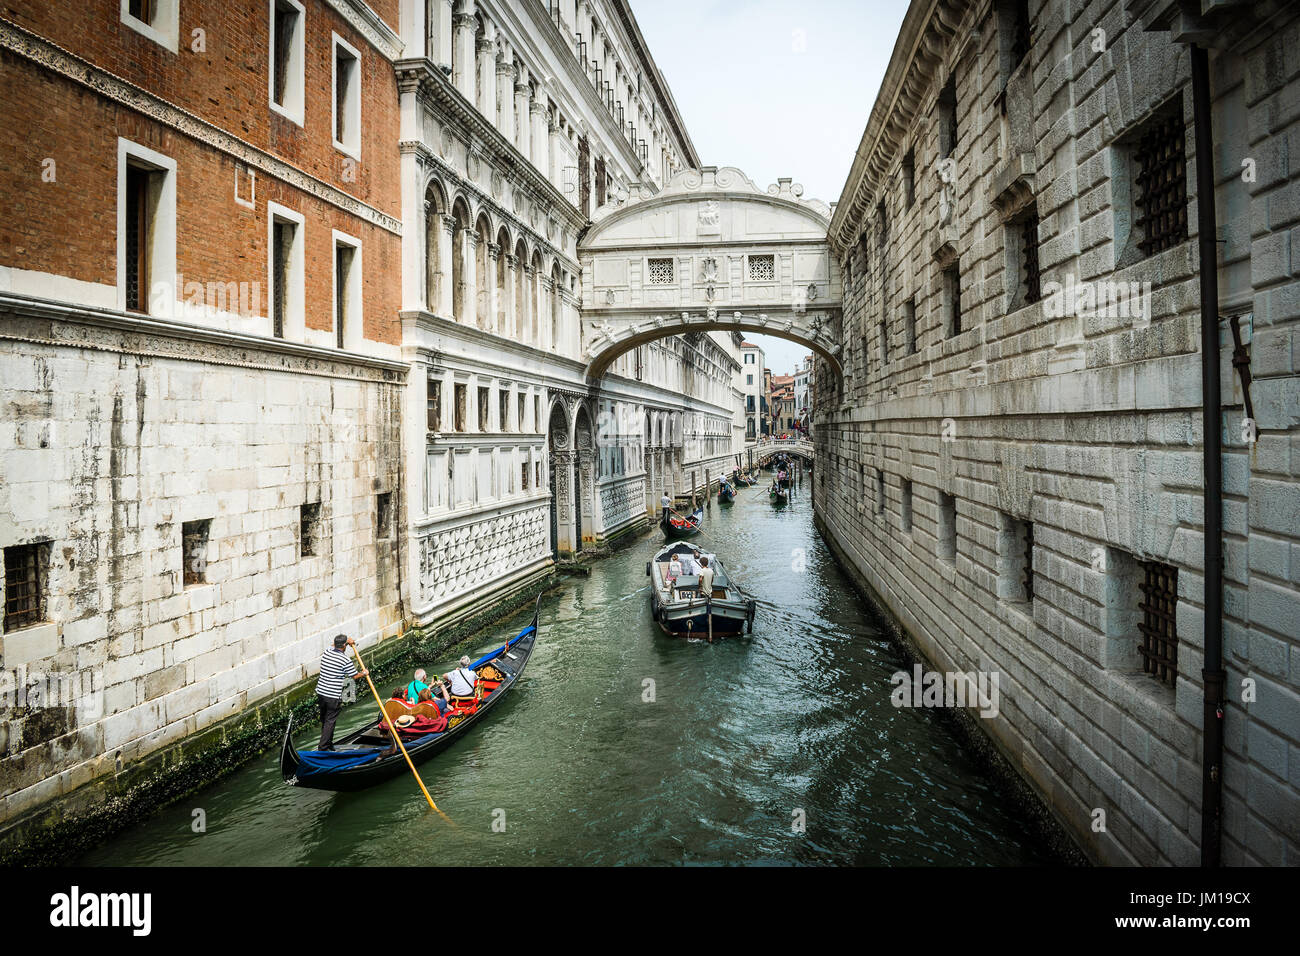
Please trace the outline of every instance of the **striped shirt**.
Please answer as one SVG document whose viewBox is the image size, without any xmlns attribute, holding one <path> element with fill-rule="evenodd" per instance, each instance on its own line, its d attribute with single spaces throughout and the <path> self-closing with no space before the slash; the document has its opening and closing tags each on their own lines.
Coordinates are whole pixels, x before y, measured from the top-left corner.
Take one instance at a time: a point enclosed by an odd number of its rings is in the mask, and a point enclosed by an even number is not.
<svg viewBox="0 0 1300 956">
<path fill-rule="evenodd" d="M 357 675 L 356 664 L 343 652 L 330 648 L 323 653 L 320 664 L 320 672 L 316 687 L 316 695 L 331 700 L 341 699 L 345 679 Z"/>
</svg>

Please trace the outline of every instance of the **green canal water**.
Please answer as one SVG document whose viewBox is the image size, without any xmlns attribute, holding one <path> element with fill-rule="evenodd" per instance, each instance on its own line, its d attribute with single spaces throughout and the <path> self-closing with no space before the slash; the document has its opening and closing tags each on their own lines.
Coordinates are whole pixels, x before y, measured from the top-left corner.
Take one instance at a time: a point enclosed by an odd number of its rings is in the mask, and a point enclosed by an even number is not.
<svg viewBox="0 0 1300 956">
<path fill-rule="evenodd" d="M 715 643 L 668 638 L 652 622 L 644 564 L 661 539 L 657 530 L 592 567 L 591 577 L 571 577 L 543 600 L 541 638 L 523 679 L 487 721 L 446 752 L 419 766 L 430 791 L 453 825 L 430 812 L 409 775 L 360 793 L 339 794 L 288 787 L 280 779 L 277 753 L 270 753 L 99 847 L 80 862 L 91 865 L 697 864 L 1020 865 L 1058 862 L 934 711 L 892 707 L 890 675 L 904 666 L 898 653 L 873 626 L 862 602 L 813 529 L 808 483 L 783 511 L 772 510 L 762 485 L 740 491 L 735 506 L 710 510 L 700 545 L 722 557 L 731 576 L 760 601 L 753 636 Z M 489 649 L 522 627 L 530 614 L 522 612 L 472 640 L 465 653 Z M 340 718 L 340 732 L 371 719 L 375 708 L 363 697 Z M 299 746 L 315 746 L 318 727 L 296 733 Z M 385 674 L 378 686 L 389 689 L 410 675 Z M 202 809 L 207 830 L 194 833 L 195 811 Z M 427 665 L 445 671 L 456 652 Z"/>
</svg>

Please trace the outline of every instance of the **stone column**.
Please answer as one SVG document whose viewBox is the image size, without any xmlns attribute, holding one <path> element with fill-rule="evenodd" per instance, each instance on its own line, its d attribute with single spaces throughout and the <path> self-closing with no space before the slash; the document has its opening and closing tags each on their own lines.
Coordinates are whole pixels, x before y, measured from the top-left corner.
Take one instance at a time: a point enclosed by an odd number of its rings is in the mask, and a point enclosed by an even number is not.
<svg viewBox="0 0 1300 956">
<path fill-rule="evenodd" d="M 557 549 L 561 555 L 571 555 L 578 549 L 574 539 L 574 513 L 572 481 L 574 466 L 574 452 L 567 450 L 552 450 L 550 463 L 555 487 L 556 529 Z"/>
<path fill-rule="evenodd" d="M 477 87 L 476 92 L 478 109 L 484 118 L 495 125 L 496 121 L 495 98 L 495 67 L 494 42 L 486 36 L 478 38 L 476 46 L 477 54 Z"/>
<path fill-rule="evenodd" d="M 528 83 L 526 70 L 520 69 L 515 85 L 515 108 L 518 127 L 513 138 L 515 144 L 526 160 L 531 158 L 530 150 L 529 113 L 530 88 Z"/>
<path fill-rule="evenodd" d="M 513 111 L 513 94 L 516 72 L 514 65 L 506 61 L 504 54 L 496 62 L 497 101 L 496 105 L 495 124 L 503 136 L 509 141 L 513 141 L 514 134 Z"/>
<path fill-rule="evenodd" d="M 471 104 L 476 101 L 475 78 L 476 59 L 475 50 L 477 20 L 470 12 L 458 14 L 454 19 L 454 29 L 453 84 Z"/>
<path fill-rule="evenodd" d="M 453 251 L 453 238 L 456 227 L 456 219 L 445 214 L 442 218 L 443 227 L 439 232 L 439 252 L 440 280 L 439 284 L 440 298 L 436 308 L 430 308 L 443 318 L 454 319 L 454 291 L 452 287 L 454 274 L 452 262 Z"/>
<path fill-rule="evenodd" d="M 548 120 L 545 102 L 545 97 L 539 94 L 531 103 L 530 112 L 532 127 L 531 133 L 532 139 L 530 150 L 531 158 L 534 165 L 542 175 L 550 178 L 550 165 L 548 161 Z"/>
<path fill-rule="evenodd" d="M 483 292 L 486 298 L 487 306 L 487 327 L 494 333 L 502 335 L 503 331 L 499 322 L 499 310 L 497 276 L 502 251 L 500 246 L 494 242 L 488 243 L 486 288 Z"/>
<path fill-rule="evenodd" d="M 546 318 L 540 323 L 539 336 L 539 345 L 543 348 L 555 348 L 555 342 L 551 331 L 552 321 L 553 301 L 555 285 L 550 276 L 543 276 L 541 282 L 544 305 L 543 311 Z"/>
<path fill-rule="evenodd" d="M 437 51 L 431 54 L 432 59 L 441 66 L 450 67 L 452 63 L 453 35 L 453 0 L 434 0 L 438 9 L 435 15 L 437 19 Z"/>
</svg>

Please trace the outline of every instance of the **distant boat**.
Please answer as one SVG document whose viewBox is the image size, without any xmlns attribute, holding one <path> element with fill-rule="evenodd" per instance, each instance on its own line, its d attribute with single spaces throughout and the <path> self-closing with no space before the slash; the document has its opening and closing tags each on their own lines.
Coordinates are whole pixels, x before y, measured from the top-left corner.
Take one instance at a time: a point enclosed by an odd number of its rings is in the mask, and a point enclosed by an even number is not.
<svg viewBox="0 0 1300 956">
<path fill-rule="evenodd" d="M 675 540 L 692 537 L 698 534 L 702 527 L 703 515 L 703 509 L 697 509 L 688 516 L 682 516 L 669 509 L 665 509 L 660 524 L 666 539 Z"/>
<path fill-rule="evenodd" d="M 292 718 L 286 730 L 281 755 L 281 774 L 286 783 L 305 788 L 338 791 L 357 791 L 410 772 L 406 760 L 392 742 L 386 721 L 381 717 L 345 737 L 330 751 L 298 751 L 291 742 Z M 453 699 L 456 707 L 448 713 L 448 730 L 430 733 L 408 733 L 399 728 L 407 755 L 417 763 L 445 749 L 475 725 L 514 687 L 530 658 L 538 632 L 541 599 L 539 595 L 532 622 L 500 648 L 484 655 L 469 665 L 478 675 L 475 697 Z M 395 708 L 405 706 L 389 700 Z"/>
<path fill-rule="evenodd" d="M 775 483 L 769 490 L 769 497 L 772 504 L 778 507 L 784 506 L 788 501 L 788 494 L 786 490 Z"/>
<path fill-rule="evenodd" d="M 727 481 L 722 481 L 719 486 L 718 495 L 718 500 L 720 504 L 730 504 L 734 502 L 735 492 L 731 485 Z"/>
<path fill-rule="evenodd" d="M 721 562 L 713 555 L 705 555 L 714 571 L 712 594 L 701 594 L 698 575 L 680 575 L 674 583 L 668 580 L 669 563 L 674 553 L 680 556 L 693 552 L 694 548 L 683 541 L 664 545 L 647 565 L 647 574 L 652 577 L 651 600 L 655 619 L 663 630 L 671 635 L 708 638 L 711 632 L 713 637 L 737 635 L 744 630 L 751 632 L 756 609 L 756 602 L 743 596 L 729 578 Z"/>
</svg>

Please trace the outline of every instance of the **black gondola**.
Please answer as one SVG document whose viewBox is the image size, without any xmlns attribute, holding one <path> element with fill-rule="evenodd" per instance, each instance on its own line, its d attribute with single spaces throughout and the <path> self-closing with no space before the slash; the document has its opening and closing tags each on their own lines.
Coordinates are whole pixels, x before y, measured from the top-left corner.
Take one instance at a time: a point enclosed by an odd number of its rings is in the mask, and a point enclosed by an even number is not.
<svg viewBox="0 0 1300 956">
<path fill-rule="evenodd" d="M 788 493 L 775 482 L 769 489 L 769 498 L 771 503 L 778 507 L 782 507 L 788 502 Z"/>
<path fill-rule="evenodd" d="M 364 789 L 410 772 L 402 753 L 393 745 L 382 717 L 342 739 L 333 751 L 298 751 L 292 744 L 292 719 L 286 729 L 281 755 L 281 773 L 285 782 L 295 786 L 334 791 L 354 791 Z M 532 622 L 502 647 L 482 656 L 471 665 L 475 671 L 489 664 L 505 676 L 499 684 L 479 699 L 471 713 L 464 714 L 457 720 L 454 712 L 450 720 L 455 721 L 446 731 L 413 735 L 400 731 L 404 746 L 412 761 L 418 763 L 444 750 L 466 733 L 504 698 L 521 676 L 534 648 L 538 631 L 541 597 L 539 596 Z"/>
<path fill-rule="evenodd" d="M 697 509 L 689 516 L 678 515 L 670 509 L 665 509 L 660 524 L 666 540 L 677 540 L 692 537 L 698 534 L 702 527 L 703 515 L 703 509 Z"/>
<path fill-rule="evenodd" d="M 718 494 L 718 500 L 720 504 L 730 504 L 734 502 L 735 492 L 732 486 L 725 480 L 720 483 Z"/>
</svg>

